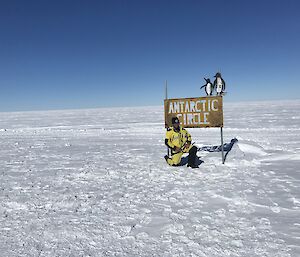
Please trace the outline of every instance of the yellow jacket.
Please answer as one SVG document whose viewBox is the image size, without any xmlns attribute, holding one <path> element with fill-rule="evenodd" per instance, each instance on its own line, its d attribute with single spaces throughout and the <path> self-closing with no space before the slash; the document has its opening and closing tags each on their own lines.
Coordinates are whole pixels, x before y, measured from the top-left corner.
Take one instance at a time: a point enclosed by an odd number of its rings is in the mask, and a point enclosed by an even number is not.
<svg viewBox="0 0 300 257">
<path fill-rule="evenodd" d="M 165 144 L 170 148 L 175 151 L 175 147 L 183 148 L 182 147 L 188 142 L 192 143 L 190 142 L 192 141 L 191 136 L 186 129 L 185 129 L 180 126 L 180 127 L 179 131 L 175 131 L 173 127 L 168 128 L 166 134 Z"/>
</svg>

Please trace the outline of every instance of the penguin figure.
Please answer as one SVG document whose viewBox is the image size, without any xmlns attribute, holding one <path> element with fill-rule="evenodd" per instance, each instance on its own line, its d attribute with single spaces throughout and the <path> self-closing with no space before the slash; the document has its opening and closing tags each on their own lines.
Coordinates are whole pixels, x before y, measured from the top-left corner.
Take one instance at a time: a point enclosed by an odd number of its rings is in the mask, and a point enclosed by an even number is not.
<svg viewBox="0 0 300 257">
<path fill-rule="evenodd" d="M 213 92 L 214 88 L 213 89 L 213 84 L 211 82 L 209 78 L 208 79 L 204 78 L 206 82 L 207 83 L 200 88 L 201 90 L 204 86 L 205 87 L 205 91 L 207 95 L 207 96 L 211 96 Z"/>
<path fill-rule="evenodd" d="M 216 90 L 217 94 L 217 96 L 223 95 L 225 90 L 225 82 L 221 76 L 221 72 L 220 74 L 219 72 L 214 76 L 215 78 L 213 85 L 215 90 Z"/>
</svg>

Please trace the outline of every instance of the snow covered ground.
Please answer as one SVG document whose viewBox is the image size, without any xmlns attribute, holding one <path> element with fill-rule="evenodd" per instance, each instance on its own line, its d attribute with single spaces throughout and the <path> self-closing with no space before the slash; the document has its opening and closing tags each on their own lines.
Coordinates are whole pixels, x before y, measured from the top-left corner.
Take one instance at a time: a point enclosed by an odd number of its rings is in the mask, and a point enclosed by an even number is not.
<svg viewBox="0 0 300 257">
<path fill-rule="evenodd" d="M 225 165 L 221 164 L 221 153 L 197 152 L 203 162 L 198 170 L 185 167 L 169 167 L 163 158 L 166 152 L 164 144 L 163 107 L 116 108 L 85 110 L 9 113 L 0 113 L 0 257 L 43 256 L 197 256 L 209 257 L 240 256 L 246 257 L 263 256 L 277 257 L 300 256 L 300 100 L 247 103 L 227 103 L 225 98 L 224 109 L 224 142 L 236 137 L 240 140 L 228 155 Z M 197 146 L 220 143 L 220 129 L 189 129 Z"/>
</svg>

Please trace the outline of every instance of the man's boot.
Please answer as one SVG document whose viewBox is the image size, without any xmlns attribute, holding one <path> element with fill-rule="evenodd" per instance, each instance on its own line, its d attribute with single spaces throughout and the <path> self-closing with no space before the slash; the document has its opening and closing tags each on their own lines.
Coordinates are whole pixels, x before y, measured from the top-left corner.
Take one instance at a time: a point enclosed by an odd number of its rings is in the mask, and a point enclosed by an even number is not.
<svg viewBox="0 0 300 257">
<path fill-rule="evenodd" d="M 188 163 L 187 167 L 195 168 L 199 168 L 200 167 L 196 164 L 196 160 L 197 154 L 196 156 L 197 151 L 197 147 L 195 146 L 194 146 L 189 150 Z"/>
</svg>

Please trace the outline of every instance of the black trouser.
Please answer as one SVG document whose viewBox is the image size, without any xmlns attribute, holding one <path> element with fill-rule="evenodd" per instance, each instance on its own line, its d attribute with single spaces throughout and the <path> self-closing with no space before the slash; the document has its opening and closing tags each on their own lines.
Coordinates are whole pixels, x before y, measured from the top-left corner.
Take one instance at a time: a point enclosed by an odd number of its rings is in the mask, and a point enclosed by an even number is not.
<svg viewBox="0 0 300 257">
<path fill-rule="evenodd" d="M 189 151 L 188 161 L 188 165 L 193 166 L 196 164 L 196 158 L 197 154 L 196 156 L 197 151 L 197 147 L 195 146 L 193 146 Z"/>
</svg>

